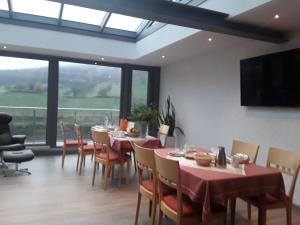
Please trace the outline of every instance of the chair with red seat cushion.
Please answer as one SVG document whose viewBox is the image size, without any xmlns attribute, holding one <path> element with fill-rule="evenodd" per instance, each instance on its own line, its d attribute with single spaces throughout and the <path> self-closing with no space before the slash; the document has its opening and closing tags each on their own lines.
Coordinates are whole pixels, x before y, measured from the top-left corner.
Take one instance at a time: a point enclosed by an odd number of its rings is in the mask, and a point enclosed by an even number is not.
<svg viewBox="0 0 300 225">
<path fill-rule="evenodd" d="M 286 175 L 290 176 L 292 178 L 291 181 L 289 191 L 285 198 L 282 199 L 269 193 L 265 194 L 264 198 L 261 198 L 261 196 L 253 196 L 244 198 L 242 199 L 246 201 L 250 204 L 257 207 L 263 207 L 262 211 L 263 215 L 261 216 L 264 225 L 266 222 L 266 210 L 271 209 L 286 208 L 286 217 L 287 225 L 292 225 L 292 207 L 294 191 L 299 171 L 300 165 L 300 157 L 299 153 L 287 150 L 271 147 L 270 147 L 267 160 L 267 167 L 275 168 L 279 170 Z M 251 220 L 251 207 L 248 211 L 248 219 Z"/>
<path fill-rule="evenodd" d="M 70 139 L 66 139 L 65 130 L 64 125 L 62 120 L 60 123 L 60 127 L 61 135 L 63 139 L 63 145 L 62 162 L 62 168 L 64 168 L 64 164 L 66 152 L 70 150 L 78 149 L 78 140 Z M 87 143 L 87 141 L 85 140 L 83 140 L 83 144 L 86 145 Z"/>
<path fill-rule="evenodd" d="M 138 223 L 139 212 L 140 208 L 141 198 L 143 196 L 149 199 L 150 202 L 149 207 L 149 216 L 151 216 L 151 225 L 154 225 L 155 223 L 156 207 L 158 198 L 157 197 L 157 188 L 156 182 L 157 182 L 155 170 L 154 149 L 147 148 L 141 147 L 135 144 L 134 145 L 135 157 L 136 163 L 138 182 L 138 197 L 136 213 L 135 220 L 135 225 L 139 224 Z M 147 179 L 144 178 L 143 173 L 144 171 L 147 175 Z"/>
<path fill-rule="evenodd" d="M 75 132 L 77 138 L 78 144 L 78 153 L 76 170 L 78 171 L 78 165 L 79 167 L 79 175 L 81 175 L 83 166 L 85 165 L 86 157 L 87 154 L 92 154 L 92 158 L 93 160 L 94 152 L 94 145 L 84 144 L 85 142 L 82 136 L 81 128 L 79 124 L 74 124 Z M 102 149 L 98 148 L 97 151 L 99 151 Z M 79 162 L 80 160 L 80 164 L 79 166 Z"/>
<path fill-rule="evenodd" d="M 104 190 L 106 190 L 107 189 L 108 179 L 110 173 L 114 168 L 115 164 L 119 166 L 119 185 L 120 187 L 122 176 L 123 166 L 126 162 L 127 164 L 128 170 L 129 172 L 130 162 L 129 158 L 123 157 L 118 153 L 111 149 L 110 145 L 109 136 L 107 131 L 102 131 L 92 130 L 92 136 L 94 152 L 95 157 L 94 164 L 92 183 L 94 187 L 96 171 L 97 166 L 101 163 L 103 165 L 104 171 Z M 100 147 L 101 151 L 97 152 Z M 128 179 L 129 174 L 127 174 L 127 178 L 125 179 Z"/>
<path fill-rule="evenodd" d="M 187 225 L 196 224 L 201 221 L 201 205 L 196 205 L 187 199 L 189 197 L 184 196 L 181 190 L 181 177 L 180 173 L 179 162 L 174 160 L 167 159 L 155 154 L 155 162 L 157 174 L 159 199 L 159 214 L 158 225 L 162 225 L 162 215 L 164 214 L 169 218 L 176 222 L 177 225 Z M 226 207 L 222 205 L 218 207 L 222 210 L 215 211 L 212 209 L 211 217 L 217 219 L 220 224 L 225 224 L 226 220 Z M 166 185 L 175 190 L 175 194 L 170 195 L 163 192 L 163 185 Z"/>
</svg>

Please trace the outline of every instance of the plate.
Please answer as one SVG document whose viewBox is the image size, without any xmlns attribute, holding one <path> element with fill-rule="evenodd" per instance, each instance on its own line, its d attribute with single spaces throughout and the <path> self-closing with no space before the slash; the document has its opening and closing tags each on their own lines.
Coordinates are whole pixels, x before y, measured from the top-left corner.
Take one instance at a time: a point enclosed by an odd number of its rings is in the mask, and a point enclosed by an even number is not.
<svg viewBox="0 0 300 225">
<path fill-rule="evenodd" d="M 167 154 L 173 157 L 181 157 L 185 156 L 185 153 L 182 151 L 172 151 L 174 152 L 170 152 Z"/>
</svg>

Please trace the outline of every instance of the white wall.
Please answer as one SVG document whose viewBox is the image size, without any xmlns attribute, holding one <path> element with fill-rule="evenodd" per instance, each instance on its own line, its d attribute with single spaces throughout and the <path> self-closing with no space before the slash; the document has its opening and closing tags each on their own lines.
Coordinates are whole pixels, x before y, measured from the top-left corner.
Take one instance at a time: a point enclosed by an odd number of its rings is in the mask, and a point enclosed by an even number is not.
<svg viewBox="0 0 300 225">
<path fill-rule="evenodd" d="M 205 147 L 215 147 L 219 145 L 225 146 L 228 154 L 231 150 L 231 143 L 234 138 L 254 143 L 259 143 L 261 146 L 258 158 L 258 164 L 265 165 L 267 155 L 268 147 L 273 146 L 281 147 L 298 151 L 300 154 L 300 108 L 275 108 L 253 107 L 244 107 L 240 106 L 240 78 L 239 63 L 241 59 L 295 47 L 300 47 L 300 35 L 297 35 L 292 42 L 282 45 L 274 45 L 248 40 L 244 40 L 232 47 L 196 57 L 174 64 L 169 65 L 162 67 L 161 84 L 161 105 L 165 99 L 169 94 L 175 106 L 177 114 L 178 125 L 184 129 L 185 133 L 185 137 L 180 138 L 181 144 L 187 143 Z M 295 193 L 295 203 L 300 205 L 300 182 L 298 182 Z"/>
</svg>

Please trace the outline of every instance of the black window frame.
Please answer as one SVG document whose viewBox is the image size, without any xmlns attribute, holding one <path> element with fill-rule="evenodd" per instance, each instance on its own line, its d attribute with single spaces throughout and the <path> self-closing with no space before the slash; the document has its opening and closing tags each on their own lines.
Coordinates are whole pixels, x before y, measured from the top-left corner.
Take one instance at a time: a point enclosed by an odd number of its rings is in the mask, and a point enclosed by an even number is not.
<svg viewBox="0 0 300 225">
<path fill-rule="evenodd" d="M 59 62 L 69 62 L 86 64 L 104 66 L 117 67 L 121 68 L 121 85 L 120 108 L 119 118 L 127 118 L 130 113 L 131 107 L 131 98 L 132 76 L 132 71 L 137 70 L 148 71 L 148 83 L 147 104 L 152 106 L 158 109 L 159 99 L 160 70 L 160 67 L 146 66 L 130 64 L 107 62 L 83 59 L 62 57 L 58 56 L 43 55 L 39 54 L 18 52 L 13 52 L 0 50 L 0 56 L 14 57 L 28 59 L 44 60 L 48 62 L 48 81 L 47 104 L 46 141 L 46 145 L 36 144 L 30 144 L 30 146 L 49 146 L 52 148 L 56 148 L 57 135 L 58 101 L 59 69 Z M 155 127 L 151 126 L 150 129 L 150 134 L 155 135 Z"/>
</svg>

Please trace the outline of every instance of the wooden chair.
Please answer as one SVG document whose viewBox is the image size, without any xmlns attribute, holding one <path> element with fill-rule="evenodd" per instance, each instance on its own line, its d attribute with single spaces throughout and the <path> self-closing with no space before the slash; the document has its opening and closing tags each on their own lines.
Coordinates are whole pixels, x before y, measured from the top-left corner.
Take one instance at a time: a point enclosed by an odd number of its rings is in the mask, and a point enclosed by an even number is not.
<svg viewBox="0 0 300 225">
<path fill-rule="evenodd" d="M 241 141 L 237 140 L 233 140 L 232 147 L 231 155 L 233 155 L 239 153 L 245 154 L 249 156 L 250 160 L 254 165 L 256 162 L 257 157 L 260 145 L 256 144 L 251 144 Z"/>
<path fill-rule="evenodd" d="M 156 166 L 158 183 L 159 203 L 159 214 L 158 225 L 162 225 L 162 216 L 163 214 L 172 220 L 176 222 L 177 225 L 190 225 L 199 223 L 201 220 L 201 206 L 195 205 L 185 198 L 183 198 L 181 187 L 181 178 L 180 173 L 179 162 L 174 160 L 167 159 L 155 154 L 155 162 Z M 224 225 L 226 220 L 226 207 L 220 205 L 219 210 L 211 214 L 212 218 L 217 218 L 220 224 Z M 176 194 L 164 194 L 162 190 L 163 184 L 168 186 L 171 188 L 176 190 Z"/>
<path fill-rule="evenodd" d="M 110 173 L 114 168 L 115 165 L 119 165 L 119 180 L 118 184 L 120 187 L 122 177 L 123 167 L 123 166 L 126 161 L 127 165 L 127 175 L 126 180 L 129 177 L 130 159 L 129 157 L 123 156 L 118 153 L 114 151 L 110 148 L 110 142 L 108 132 L 104 131 L 98 131 L 92 130 L 92 135 L 94 155 L 95 156 L 94 161 L 94 165 L 92 182 L 92 186 L 94 186 L 95 180 L 96 170 L 97 166 L 101 163 L 103 165 L 102 169 L 105 169 L 101 172 L 104 172 L 104 190 L 108 189 L 107 188 L 108 180 Z M 98 150 L 101 149 L 101 151 Z"/>
<path fill-rule="evenodd" d="M 278 148 L 270 147 L 267 160 L 267 164 L 266 166 L 271 168 L 275 168 L 279 170 L 284 174 L 292 177 L 291 182 L 289 190 L 286 196 L 286 201 L 283 201 L 277 197 L 272 195 L 268 193 L 265 196 L 265 203 L 263 207 L 263 217 L 262 215 L 263 224 L 266 224 L 266 213 L 267 209 L 271 209 L 286 208 L 286 217 L 287 225 L 291 225 L 292 217 L 292 209 L 293 197 L 296 183 L 300 165 L 300 154 L 295 152 L 282 149 Z M 257 207 L 261 207 L 260 202 L 261 202 L 259 197 L 253 197 L 249 198 L 243 198 L 249 203 Z M 249 221 L 251 218 L 251 207 L 248 215 Z"/>
<path fill-rule="evenodd" d="M 134 144 L 135 145 L 134 150 L 135 148 L 136 162 L 137 167 L 138 187 L 138 197 L 136 213 L 135 220 L 135 225 L 139 224 L 138 223 L 138 221 L 141 199 L 141 197 L 144 196 L 150 200 L 149 211 L 149 215 L 151 215 L 151 225 L 154 225 L 155 223 L 156 207 L 158 198 L 157 193 L 157 183 L 154 154 L 154 149 L 144 148 Z M 149 175 L 147 179 L 143 178 L 143 172 L 144 172 L 148 175 Z"/>
<path fill-rule="evenodd" d="M 78 140 L 74 139 L 66 139 L 65 130 L 64 125 L 62 120 L 60 123 L 60 127 L 61 135 L 63 139 L 63 145 L 62 162 L 62 168 L 64 168 L 64 164 L 66 152 L 70 150 L 74 150 L 78 149 Z M 86 145 L 87 143 L 87 141 L 85 140 L 83 140 L 83 144 Z"/>
<path fill-rule="evenodd" d="M 240 153 L 248 155 L 251 163 L 255 164 L 256 162 L 257 157 L 260 145 L 258 144 L 252 144 L 248 143 L 238 140 L 233 140 L 232 146 L 231 155 L 236 155 L 234 154 Z M 235 199 L 230 201 L 231 211 L 231 222 L 234 223 L 235 217 L 235 201 L 236 201 Z M 248 214 L 251 213 L 251 206 L 248 202 L 247 206 Z"/>
<path fill-rule="evenodd" d="M 171 128 L 167 125 L 161 124 L 159 128 L 158 135 L 161 143 L 161 147 L 166 147 L 167 140 L 169 128 Z"/>
<path fill-rule="evenodd" d="M 79 175 L 81 175 L 83 166 L 85 165 L 86 157 L 87 154 L 92 154 L 93 157 L 94 149 L 94 145 L 84 144 L 84 140 L 82 136 L 81 128 L 79 124 L 74 124 L 75 131 L 76 137 L 78 141 L 78 155 L 77 162 L 76 171 L 78 171 L 78 165 L 79 167 Z M 80 167 L 79 164 L 79 160 L 80 162 Z M 98 150 L 100 150 L 99 148 Z"/>
</svg>

